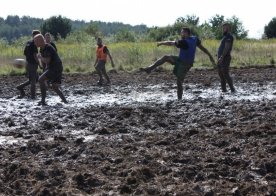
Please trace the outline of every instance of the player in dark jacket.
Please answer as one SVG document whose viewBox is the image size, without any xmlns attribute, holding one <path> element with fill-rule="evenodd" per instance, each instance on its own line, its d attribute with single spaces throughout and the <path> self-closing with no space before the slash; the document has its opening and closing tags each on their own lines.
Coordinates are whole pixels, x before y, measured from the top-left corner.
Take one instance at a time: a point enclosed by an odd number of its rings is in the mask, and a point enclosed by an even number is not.
<svg viewBox="0 0 276 196">
<path fill-rule="evenodd" d="M 52 88 L 59 96 L 64 103 L 68 103 L 62 92 L 60 88 L 62 77 L 63 67 L 62 62 L 57 52 L 51 44 L 46 43 L 44 38 L 43 35 L 39 34 L 34 37 L 34 39 L 35 45 L 40 48 L 40 55 L 38 55 L 38 58 L 42 60 L 41 61 L 47 65 L 47 68 L 39 78 L 39 82 L 41 91 L 41 100 L 38 105 L 46 105 L 46 93 L 47 87 L 46 85 L 48 80 L 52 84 Z"/>
<path fill-rule="evenodd" d="M 226 92 L 227 91 L 226 86 L 226 82 L 227 82 L 230 88 L 231 92 L 235 92 L 235 89 L 233 85 L 233 81 L 229 73 L 230 64 L 231 60 L 231 53 L 233 45 L 234 39 L 230 32 L 230 24 L 228 23 L 224 23 L 223 26 L 223 37 L 221 41 L 220 45 L 218 49 L 218 64 L 217 62 L 218 68 L 218 72 L 220 77 L 221 83 L 221 88 L 223 92 Z"/>
<path fill-rule="evenodd" d="M 16 87 L 20 92 L 20 96 L 17 98 L 21 98 L 25 97 L 25 93 L 24 88 L 30 84 L 31 86 L 31 99 L 35 99 L 36 95 L 36 84 L 38 77 L 38 73 L 37 71 L 39 63 L 37 56 L 38 52 L 38 50 L 34 43 L 34 42 L 33 38 L 32 40 L 28 41 L 25 46 L 24 53 L 26 60 L 27 64 L 26 66 L 26 70 L 28 78 L 28 81 L 25 82 Z M 33 30 L 32 33 L 32 37 L 33 37 L 38 34 L 40 34 L 40 31 L 38 30 Z"/>
</svg>

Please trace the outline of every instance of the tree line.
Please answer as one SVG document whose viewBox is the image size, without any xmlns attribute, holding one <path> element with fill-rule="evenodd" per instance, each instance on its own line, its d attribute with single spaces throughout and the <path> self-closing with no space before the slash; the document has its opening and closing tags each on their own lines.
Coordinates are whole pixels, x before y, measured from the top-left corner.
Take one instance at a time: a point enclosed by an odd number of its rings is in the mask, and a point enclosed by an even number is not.
<svg viewBox="0 0 276 196">
<path fill-rule="evenodd" d="M 248 31 L 244 27 L 242 23 L 238 17 L 234 16 L 230 18 L 226 18 L 222 15 L 216 15 L 201 24 L 199 22 L 199 17 L 192 15 L 185 15 L 187 16 L 177 18 L 174 24 L 163 27 L 148 27 L 145 25 L 137 25 L 133 26 L 128 24 L 124 24 L 119 22 L 110 22 L 92 21 L 88 22 L 76 20 L 72 20 L 61 16 L 53 16 L 47 19 L 34 18 L 27 16 L 20 17 L 16 15 L 14 16 L 10 15 L 5 19 L 0 16 L 0 40 L 6 40 L 9 44 L 23 36 L 30 36 L 33 29 L 39 29 L 43 34 L 49 32 L 53 35 L 55 39 L 65 39 L 68 35 L 85 34 L 92 37 L 105 36 L 112 37 L 114 42 L 119 42 L 123 41 L 132 42 L 143 40 L 144 41 L 159 41 L 169 39 L 176 39 L 179 35 L 180 30 L 183 26 L 187 26 L 191 28 L 192 32 L 203 39 L 221 39 L 222 33 L 221 25 L 225 22 L 231 23 L 232 28 L 232 32 L 236 39 L 246 39 L 248 35 Z M 264 26 L 264 31 L 263 38 L 276 38 L 276 16 L 268 24 Z"/>
</svg>

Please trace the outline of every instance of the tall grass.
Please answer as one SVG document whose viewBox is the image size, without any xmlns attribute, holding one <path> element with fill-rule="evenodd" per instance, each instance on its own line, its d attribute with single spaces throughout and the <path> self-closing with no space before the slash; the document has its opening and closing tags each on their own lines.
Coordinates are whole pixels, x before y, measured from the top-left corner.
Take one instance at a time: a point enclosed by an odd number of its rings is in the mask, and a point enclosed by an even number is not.
<svg viewBox="0 0 276 196">
<path fill-rule="evenodd" d="M 107 44 L 116 66 L 116 69 L 124 71 L 132 71 L 149 65 L 162 56 L 167 54 L 178 55 L 178 49 L 174 47 L 161 46 L 157 48 L 156 43 L 150 42 L 143 42 L 141 43 L 113 43 Z M 241 67 L 252 65 L 263 65 L 274 64 L 276 59 L 276 39 L 269 40 L 235 40 L 232 55 L 232 66 Z M 93 66 L 95 61 L 95 56 L 96 44 L 94 40 L 88 43 L 66 43 L 61 41 L 56 43 L 58 48 L 58 52 L 63 62 L 65 72 L 91 72 L 95 70 Z M 19 43 L 11 45 L 0 41 L 0 74 L 19 74 L 24 71 L 21 69 L 17 69 L 11 66 L 14 58 L 24 58 L 23 53 L 23 45 Z M 212 67 L 208 57 L 204 53 L 197 49 L 197 53 L 195 61 L 194 67 Z M 209 50 L 212 55 L 216 58 L 217 49 L 219 45 L 219 41 L 215 40 L 202 40 L 202 44 Z M 163 67 L 171 70 L 171 65 L 165 64 Z M 109 61 L 107 64 L 107 69 L 111 69 L 111 65 Z"/>
</svg>

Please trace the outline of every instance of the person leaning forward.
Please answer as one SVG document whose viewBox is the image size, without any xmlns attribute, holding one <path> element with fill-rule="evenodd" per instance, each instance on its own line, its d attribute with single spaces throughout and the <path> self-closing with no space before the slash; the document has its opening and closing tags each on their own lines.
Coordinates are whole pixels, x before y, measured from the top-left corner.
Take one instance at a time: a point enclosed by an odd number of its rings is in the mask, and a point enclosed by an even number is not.
<svg viewBox="0 0 276 196">
<path fill-rule="evenodd" d="M 42 60 L 41 61 L 47 65 L 47 68 L 39 78 L 38 80 L 40 85 L 41 93 L 41 100 L 38 105 L 46 105 L 46 93 L 47 87 L 46 85 L 48 80 L 52 84 L 52 88 L 59 96 L 64 103 L 68 103 L 62 92 L 60 88 L 62 77 L 63 67 L 62 62 L 56 51 L 51 44 L 46 43 L 44 38 L 43 35 L 39 34 L 34 37 L 34 39 L 35 45 L 40 48 L 40 55 L 38 55 L 38 58 Z"/>
<path fill-rule="evenodd" d="M 27 42 L 24 49 L 24 54 L 27 62 L 26 69 L 28 79 L 29 80 L 17 86 L 17 88 L 20 92 L 20 96 L 17 98 L 22 98 L 26 96 L 24 89 L 26 86 L 30 85 L 31 97 L 31 99 L 35 99 L 36 95 L 36 84 L 38 77 L 38 73 L 37 71 L 39 63 L 37 56 L 38 50 L 34 43 L 34 40 L 32 39 Z M 34 30 L 33 29 L 32 34 L 33 39 L 35 35 L 40 34 L 40 31 L 38 30 Z"/>
<path fill-rule="evenodd" d="M 157 46 L 165 45 L 166 46 L 174 46 L 180 49 L 178 56 L 168 55 L 163 56 L 148 67 L 144 68 L 141 68 L 141 70 L 146 72 L 149 73 L 154 69 L 159 66 L 167 62 L 173 65 L 174 65 L 173 73 L 176 75 L 177 79 L 177 95 L 179 100 L 183 99 L 182 98 L 183 92 L 183 84 L 185 76 L 190 69 L 193 65 L 195 57 L 196 51 L 196 46 L 209 56 L 210 60 L 214 65 L 216 63 L 215 62 L 212 56 L 209 52 L 201 43 L 201 42 L 198 37 L 194 36 L 191 35 L 191 31 L 189 28 L 185 27 L 181 29 L 181 39 L 176 41 L 167 41 L 159 42 L 158 41 Z"/>
</svg>

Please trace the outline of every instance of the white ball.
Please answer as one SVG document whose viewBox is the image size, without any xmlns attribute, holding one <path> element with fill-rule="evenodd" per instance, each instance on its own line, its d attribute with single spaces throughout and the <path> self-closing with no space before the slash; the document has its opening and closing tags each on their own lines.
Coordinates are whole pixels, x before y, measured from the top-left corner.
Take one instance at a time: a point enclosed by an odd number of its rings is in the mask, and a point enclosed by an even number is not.
<svg viewBox="0 0 276 196">
<path fill-rule="evenodd" d="M 17 68 L 22 68 L 26 66 L 26 62 L 25 59 L 16 58 L 18 59 L 14 59 L 13 65 Z"/>
</svg>

